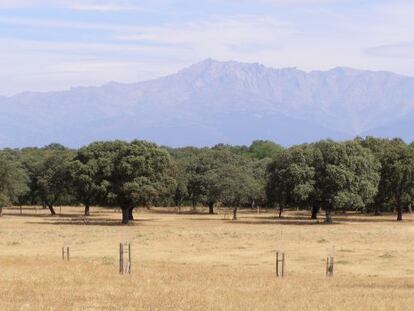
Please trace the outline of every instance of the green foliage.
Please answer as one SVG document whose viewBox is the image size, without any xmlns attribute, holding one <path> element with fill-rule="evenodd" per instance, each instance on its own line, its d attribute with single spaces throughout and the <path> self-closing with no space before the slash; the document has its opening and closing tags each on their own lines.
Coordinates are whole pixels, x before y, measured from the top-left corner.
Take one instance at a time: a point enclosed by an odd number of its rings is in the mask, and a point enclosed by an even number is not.
<svg viewBox="0 0 414 311">
<path fill-rule="evenodd" d="M 253 158 L 259 159 L 272 158 L 282 151 L 283 147 L 271 141 L 257 140 L 253 142 L 249 148 L 249 152 Z"/>
<path fill-rule="evenodd" d="M 364 140 L 359 140 L 360 144 L 372 150 L 376 157 L 381 162 L 381 179 L 378 188 L 378 193 L 375 199 L 375 203 L 376 213 L 390 207 L 395 207 L 398 213 L 397 220 L 402 220 L 403 206 L 408 207 L 414 200 L 414 180 L 413 176 L 414 168 L 414 150 L 411 146 L 407 146 L 401 139 L 380 139 L 369 137 Z"/>
<path fill-rule="evenodd" d="M 70 169 L 69 164 L 73 154 L 64 150 L 54 150 L 47 154 L 47 155 L 42 163 L 41 170 L 37 177 L 37 181 L 40 198 L 51 210 L 53 215 L 52 207 L 59 202 L 59 200 L 70 195 Z"/>
<path fill-rule="evenodd" d="M 196 200 L 197 194 L 193 191 L 196 189 L 189 189 L 189 185 L 191 176 L 191 166 L 196 162 L 197 157 L 202 153 L 209 149 L 207 148 L 184 147 L 186 148 L 168 149 L 168 151 L 173 158 L 173 172 L 175 177 L 176 183 L 176 187 L 174 190 L 173 200 L 175 205 L 178 206 L 182 205 L 184 202 L 192 199 Z"/>
<path fill-rule="evenodd" d="M 328 140 L 309 145 L 305 145 L 291 148 L 280 153 L 269 166 L 268 171 L 269 175 L 267 189 L 267 194 L 270 202 L 279 204 L 281 206 L 311 206 L 318 205 L 324 208 L 327 214 L 327 222 L 331 221 L 330 214 L 333 209 L 361 209 L 374 200 L 380 179 L 380 165 L 370 150 L 361 146 L 358 142 L 352 142 L 338 143 Z"/>
<path fill-rule="evenodd" d="M 254 140 L 250 146 L 235 146 L 223 144 L 218 144 L 211 149 L 215 150 L 220 149 L 225 149 L 233 153 L 243 157 L 251 159 L 262 160 L 268 158 L 272 158 L 282 151 L 283 147 L 271 141 L 265 140 Z"/>
<path fill-rule="evenodd" d="M 184 162 L 179 161 L 181 169 L 185 176 L 187 193 L 194 206 L 198 202 L 202 202 L 210 207 L 212 213 L 214 204 L 219 203 L 228 206 L 239 206 L 251 204 L 254 200 L 263 201 L 264 195 L 264 174 L 258 172 L 261 168 L 258 161 L 254 162 L 243 157 L 224 145 L 220 145 L 210 149 L 204 149 L 197 153 L 187 157 Z"/>
<path fill-rule="evenodd" d="M 275 157 L 274 161 L 269 164 L 268 171 L 267 195 L 270 204 L 278 204 L 283 207 L 297 205 L 301 206 L 307 204 L 313 198 L 315 190 L 314 186 L 315 182 L 315 169 L 313 166 L 313 148 L 305 145 L 304 146 L 294 147 L 281 152 Z"/>
<path fill-rule="evenodd" d="M 49 208 L 53 216 L 55 213 L 53 206 L 59 203 L 68 203 L 72 202 L 70 176 L 70 162 L 74 156 L 74 152 L 58 144 L 54 144 L 43 148 L 31 148 L 23 149 L 21 153 L 23 165 L 29 177 L 29 181 L 28 185 L 30 190 L 29 196 L 32 203 L 38 201 Z"/>
<path fill-rule="evenodd" d="M 368 137 L 340 143 L 327 140 L 284 149 L 271 141 L 255 141 L 249 146 L 235 146 L 220 144 L 210 148 L 163 148 L 149 142 L 141 141 L 126 142 L 122 141 L 95 142 L 78 150 L 70 150 L 59 144 L 51 144 L 43 148 L 5 149 L 0 152 L 0 207 L 13 203 L 44 204 L 54 215 L 53 205 L 60 204 L 84 203 L 86 211 L 91 204 L 116 205 L 122 207 L 124 224 L 131 220 L 133 207 L 173 203 L 178 206 L 191 202 L 195 206 L 200 203 L 209 206 L 211 213 L 216 204 L 235 208 L 235 214 L 238 207 L 260 205 L 279 206 L 281 213 L 284 207 L 312 208 L 312 214 L 321 208 L 325 210 L 327 222 L 331 221 L 331 212 L 335 210 L 372 211 L 377 213 L 397 209 L 398 221 L 402 219 L 402 211 L 414 202 L 414 144 L 407 145 L 400 139 L 381 139 Z"/>
<path fill-rule="evenodd" d="M 314 163 L 316 180 L 315 185 L 317 190 L 316 199 L 328 208 L 340 208 L 361 209 L 367 204 L 372 203 L 377 191 L 380 178 L 380 164 L 369 149 L 364 148 L 356 142 L 336 143 L 329 141 L 323 141 L 315 144 L 316 151 L 317 155 L 314 159 Z"/>
<path fill-rule="evenodd" d="M 164 149 L 159 148 L 156 144 L 143 141 L 134 141 L 130 143 L 126 143 L 118 141 L 114 149 L 113 166 L 110 179 L 112 198 L 123 210 L 128 212 L 129 216 L 124 214 L 123 221 L 126 224 L 132 217 L 131 209 L 140 204 L 146 206 L 152 204 L 155 199 L 173 193 L 177 183 L 173 177 L 173 168 L 171 159 L 169 153 Z"/>
<path fill-rule="evenodd" d="M 7 151 L 5 153 L 4 151 L 0 153 L 0 208 L 17 202 L 20 196 L 24 195 L 28 190 L 27 184 L 28 178 L 22 166 L 19 158 L 14 154 Z"/>
<path fill-rule="evenodd" d="M 111 187 L 110 180 L 114 165 L 114 154 L 116 150 L 116 143 L 106 142 L 96 142 L 80 149 L 74 159 L 70 164 L 71 181 L 74 192 L 79 201 L 85 205 L 85 215 L 89 215 L 89 206 L 92 204 L 97 204 L 105 202 Z"/>
</svg>

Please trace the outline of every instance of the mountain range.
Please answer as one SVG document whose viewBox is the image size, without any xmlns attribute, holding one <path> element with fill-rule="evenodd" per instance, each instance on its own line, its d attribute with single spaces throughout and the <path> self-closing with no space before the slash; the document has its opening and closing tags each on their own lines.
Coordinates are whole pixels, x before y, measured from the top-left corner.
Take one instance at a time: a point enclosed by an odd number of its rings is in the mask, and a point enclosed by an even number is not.
<svg viewBox="0 0 414 311">
<path fill-rule="evenodd" d="M 0 147 L 40 146 L 53 142 L 58 142 L 71 147 L 77 147 L 98 140 L 125 139 L 144 139 L 170 146 L 182 146 L 189 145 L 202 146 L 220 143 L 247 144 L 256 139 L 269 139 L 286 146 L 328 138 L 339 140 L 362 136 L 400 137 L 407 141 L 412 141 L 414 137 L 414 78 L 383 71 L 368 71 L 339 67 L 331 70 L 306 72 L 294 68 L 274 69 L 258 64 L 241 63 L 233 61 L 223 62 L 207 59 L 171 75 L 153 80 L 135 83 L 120 83 L 112 82 L 99 87 L 77 87 L 66 91 L 50 92 L 26 92 L 10 97 L 0 97 Z"/>
</svg>

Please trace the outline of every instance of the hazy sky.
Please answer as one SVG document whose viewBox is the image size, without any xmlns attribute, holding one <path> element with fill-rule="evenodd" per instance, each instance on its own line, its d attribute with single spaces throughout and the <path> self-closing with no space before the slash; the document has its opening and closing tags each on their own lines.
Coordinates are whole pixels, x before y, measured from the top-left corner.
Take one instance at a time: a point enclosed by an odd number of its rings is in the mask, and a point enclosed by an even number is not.
<svg viewBox="0 0 414 311">
<path fill-rule="evenodd" d="M 406 0 L 198 0 L 145 0 L 141 1 L 115 0 L 96 1 L 90 0 L 0 0 L 0 95 L 9 95 L 26 90 L 51 90 L 67 88 L 78 85 L 98 85 L 109 81 L 130 82 L 158 77 L 209 57 L 219 60 L 234 60 L 246 62 L 257 62 L 274 67 L 295 67 L 306 70 L 326 69 L 338 66 L 346 66 L 364 69 L 387 70 L 414 76 L 414 0 Z"/>
</svg>

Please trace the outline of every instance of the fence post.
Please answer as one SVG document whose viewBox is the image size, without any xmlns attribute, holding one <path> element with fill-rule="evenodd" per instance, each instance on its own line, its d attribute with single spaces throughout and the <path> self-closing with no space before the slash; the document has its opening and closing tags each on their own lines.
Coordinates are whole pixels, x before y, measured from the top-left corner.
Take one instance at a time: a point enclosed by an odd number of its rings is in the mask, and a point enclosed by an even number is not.
<svg viewBox="0 0 414 311">
<path fill-rule="evenodd" d="M 285 254 L 286 253 L 282 252 L 280 254 L 278 250 L 276 253 L 276 277 L 284 277 L 285 261 Z"/>
<path fill-rule="evenodd" d="M 280 276 L 279 275 L 279 270 L 278 272 L 279 266 L 279 252 L 276 252 L 276 277 Z"/>
<path fill-rule="evenodd" d="M 122 274 L 131 274 L 131 265 L 132 261 L 131 248 L 131 244 L 129 243 L 120 243 L 119 252 L 119 273 Z M 124 256 L 128 253 L 128 257 Z"/>
<path fill-rule="evenodd" d="M 66 260 L 69 261 L 70 259 L 70 248 L 68 247 L 64 248 L 66 247 L 62 247 L 62 261 L 63 259 L 64 261 L 66 256 Z"/>
<path fill-rule="evenodd" d="M 128 247 L 129 262 L 128 265 L 128 273 L 131 274 L 131 246 L 129 242 Z"/>
<path fill-rule="evenodd" d="M 124 244 L 120 243 L 119 250 L 119 273 L 122 274 L 123 272 L 123 245 Z"/>
<path fill-rule="evenodd" d="M 326 263 L 326 276 L 328 277 L 332 277 L 334 273 L 334 261 L 333 257 L 329 256 L 328 258 L 327 256 Z"/>
</svg>

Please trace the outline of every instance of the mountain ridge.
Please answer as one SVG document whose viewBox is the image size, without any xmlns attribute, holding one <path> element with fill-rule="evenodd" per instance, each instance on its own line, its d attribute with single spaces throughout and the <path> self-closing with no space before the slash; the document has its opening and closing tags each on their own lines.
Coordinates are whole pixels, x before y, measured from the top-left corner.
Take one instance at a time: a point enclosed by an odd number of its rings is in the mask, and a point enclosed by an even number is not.
<svg viewBox="0 0 414 311">
<path fill-rule="evenodd" d="M 81 85 L 74 86 L 64 89 L 49 91 L 25 91 L 19 92 L 13 95 L 0 95 L 0 100 L 9 99 L 20 95 L 31 94 L 44 94 L 59 93 L 71 91 L 79 89 L 94 89 L 114 85 L 134 85 L 146 82 L 150 82 L 171 76 L 173 76 L 194 66 L 199 65 L 205 63 L 212 62 L 221 64 L 232 63 L 246 65 L 257 65 L 267 69 L 280 71 L 293 70 L 303 73 L 307 74 L 332 72 L 339 71 L 353 71 L 357 73 L 365 72 L 366 73 L 377 73 L 390 74 L 401 77 L 410 78 L 414 78 L 414 76 L 407 75 L 395 73 L 391 71 L 383 70 L 375 70 L 359 69 L 351 67 L 345 66 L 338 66 L 325 70 L 310 70 L 308 71 L 300 69 L 296 67 L 285 67 L 275 68 L 267 66 L 257 62 L 253 63 L 244 62 L 240 62 L 232 60 L 228 61 L 218 61 L 211 58 L 207 58 L 199 62 L 186 67 L 174 73 L 169 74 L 156 78 L 135 82 L 127 82 L 109 81 L 105 83 L 98 85 L 83 86 Z"/>
<path fill-rule="evenodd" d="M 110 82 L 101 86 L 75 87 L 64 91 L 42 92 L 25 92 L 9 97 L 0 97 L 0 147 L 18 147 L 30 145 L 42 145 L 56 141 L 75 147 L 86 144 L 94 140 L 111 139 L 148 139 L 164 145 L 178 146 L 189 145 L 212 145 L 218 143 L 246 144 L 255 139 L 272 139 L 286 146 L 324 138 L 345 139 L 372 133 L 382 133 L 381 136 L 399 136 L 406 140 L 413 140 L 409 124 L 414 118 L 414 77 L 400 75 L 385 71 L 375 71 L 359 70 L 346 67 L 338 67 L 325 71 L 316 70 L 307 72 L 294 68 L 273 69 L 257 63 L 252 64 L 233 61 L 223 62 L 208 59 L 183 69 L 174 74 L 155 79 L 133 83 Z M 407 122 L 406 126 L 400 126 L 398 121 Z"/>
</svg>

